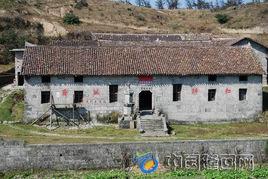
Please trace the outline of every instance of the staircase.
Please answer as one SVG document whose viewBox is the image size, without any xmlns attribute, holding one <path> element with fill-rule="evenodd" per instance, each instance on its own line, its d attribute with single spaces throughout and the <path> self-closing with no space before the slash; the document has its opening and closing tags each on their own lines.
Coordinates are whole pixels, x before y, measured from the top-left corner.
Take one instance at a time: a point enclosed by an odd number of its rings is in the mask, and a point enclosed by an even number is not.
<svg viewBox="0 0 268 179">
<path fill-rule="evenodd" d="M 142 134 L 142 136 L 163 136 L 168 136 L 168 131 L 166 123 L 166 117 L 163 115 L 158 115 L 154 114 L 150 111 L 142 111 L 138 117 L 138 128 Z"/>
</svg>

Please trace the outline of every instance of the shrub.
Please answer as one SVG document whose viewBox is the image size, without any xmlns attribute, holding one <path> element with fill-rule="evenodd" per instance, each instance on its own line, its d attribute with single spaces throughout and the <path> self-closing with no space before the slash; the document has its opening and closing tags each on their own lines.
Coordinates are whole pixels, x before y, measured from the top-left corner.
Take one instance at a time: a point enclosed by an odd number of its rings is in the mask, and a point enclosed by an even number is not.
<svg viewBox="0 0 268 179">
<path fill-rule="evenodd" d="M 228 22 L 230 19 L 230 17 L 228 15 L 224 14 L 218 14 L 215 16 L 217 19 L 217 20 L 220 24 L 224 24 Z"/>
<path fill-rule="evenodd" d="M 120 115 L 118 112 L 113 112 L 107 115 L 101 116 L 98 115 L 97 117 L 97 121 L 101 123 L 110 124 L 114 124 L 118 123 L 118 119 Z"/>
<path fill-rule="evenodd" d="M 146 19 L 145 20 L 145 15 L 141 13 L 140 13 L 135 17 L 140 21 L 145 21 Z"/>
<path fill-rule="evenodd" d="M 88 7 L 88 4 L 86 0 L 76 0 L 75 2 L 75 6 L 74 7 L 78 9 L 82 9 L 84 7 Z"/>
<path fill-rule="evenodd" d="M 80 22 L 79 17 L 75 15 L 72 13 L 69 13 L 65 14 L 65 15 L 63 19 L 63 22 L 66 24 L 71 25 L 75 25 L 80 24 Z"/>
</svg>

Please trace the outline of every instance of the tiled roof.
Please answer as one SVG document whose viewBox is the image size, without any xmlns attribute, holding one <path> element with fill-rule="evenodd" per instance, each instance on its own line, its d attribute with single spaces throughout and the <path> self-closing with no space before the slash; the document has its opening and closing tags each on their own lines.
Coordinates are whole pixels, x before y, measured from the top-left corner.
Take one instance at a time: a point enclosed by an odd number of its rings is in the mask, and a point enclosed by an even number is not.
<svg viewBox="0 0 268 179">
<path fill-rule="evenodd" d="M 55 46 L 78 46 L 76 47 L 83 46 L 89 46 L 93 47 L 95 46 L 99 46 L 99 42 L 95 40 L 68 40 L 64 39 L 62 40 L 55 40 L 50 43 L 50 45 Z"/>
<path fill-rule="evenodd" d="M 156 46 L 144 47 L 86 47 L 82 48 L 74 47 L 38 46 L 36 47 L 28 47 L 24 53 L 23 74 L 26 75 L 198 75 L 219 74 L 223 75 L 246 74 L 252 74 L 261 75 L 263 72 L 261 67 L 257 60 L 254 56 L 250 48 L 226 47 L 163 47 Z"/>
<path fill-rule="evenodd" d="M 101 33 L 92 33 L 92 34 L 96 40 L 97 39 L 101 41 L 103 40 L 108 41 L 137 41 L 135 42 L 142 41 L 150 42 L 157 41 L 172 41 L 191 40 L 203 40 L 201 41 L 207 40 L 211 40 L 212 35 L 210 34 L 121 34 Z"/>
</svg>

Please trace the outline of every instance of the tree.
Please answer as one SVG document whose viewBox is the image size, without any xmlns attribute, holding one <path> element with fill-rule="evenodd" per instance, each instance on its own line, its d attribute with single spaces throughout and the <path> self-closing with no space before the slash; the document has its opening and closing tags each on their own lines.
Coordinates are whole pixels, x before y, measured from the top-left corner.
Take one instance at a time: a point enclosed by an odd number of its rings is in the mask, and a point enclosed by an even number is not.
<svg viewBox="0 0 268 179">
<path fill-rule="evenodd" d="M 167 5 L 169 9 L 178 9 L 179 5 L 179 0 L 166 0 Z"/>
<path fill-rule="evenodd" d="M 143 6 L 149 8 L 151 8 L 151 5 L 149 0 L 143 0 Z"/>
<path fill-rule="evenodd" d="M 197 0 L 196 4 L 195 2 L 195 7 L 198 9 L 209 9 L 210 8 L 210 4 L 204 0 Z"/>
<path fill-rule="evenodd" d="M 193 9 L 195 4 L 195 1 L 193 0 L 186 0 L 186 7 L 189 9 Z"/>
<path fill-rule="evenodd" d="M 142 1 L 144 0 L 136 0 L 136 5 L 140 7 L 141 5 L 142 7 Z"/>
<path fill-rule="evenodd" d="M 225 7 L 236 6 L 243 4 L 243 0 L 227 0 L 226 4 L 225 2 Z"/>
<path fill-rule="evenodd" d="M 156 0 L 156 7 L 159 9 L 164 9 L 165 2 L 163 1 L 165 0 Z"/>
<path fill-rule="evenodd" d="M 220 5 L 219 0 L 216 0 L 215 3 L 214 9 L 215 8 L 216 9 L 220 9 Z"/>
<path fill-rule="evenodd" d="M 144 7 L 151 8 L 151 5 L 149 0 L 136 0 L 136 5 L 140 7 L 143 6 Z"/>
</svg>

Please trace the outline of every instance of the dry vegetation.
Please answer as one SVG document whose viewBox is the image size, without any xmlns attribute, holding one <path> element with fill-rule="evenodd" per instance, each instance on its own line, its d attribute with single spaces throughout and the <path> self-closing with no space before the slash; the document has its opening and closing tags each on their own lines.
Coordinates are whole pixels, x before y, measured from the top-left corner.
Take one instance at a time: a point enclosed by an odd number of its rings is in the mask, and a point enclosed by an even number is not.
<svg viewBox="0 0 268 179">
<path fill-rule="evenodd" d="M 56 21 L 66 28 L 70 31 L 77 30 L 87 30 L 97 32 L 107 32 L 142 33 L 140 32 L 149 33 L 200 33 L 221 33 L 221 27 L 239 29 L 250 28 L 258 26 L 263 27 L 268 25 L 268 4 L 245 5 L 240 7 L 231 7 L 227 9 L 215 11 L 207 10 L 188 10 L 184 9 L 176 10 L 159 10 L 123 4 L 106 0 L 94 0 L 88 1 L 88 6 L 80 9 L 74 8 L 74 0 L 63 0 L 53 1 L 45 0 L 43 1 L 31 0 L 32 3 L 23 5 L 11 10 L 20 13 L 24 13 L 24 17 L 30 19 L 34 17 L 44 18 L 49 21 Z M 78 15 L 83 23 L 79 26 L 67 26 L 62 23 L 62 18 L 57 15 L 63 6 L 66 10 L 73 10 L 74 14 Z M 224 13 L 232 18 L 225 24 L 221 25 L 216 21 L 215 14 Z"/>
</svg>

